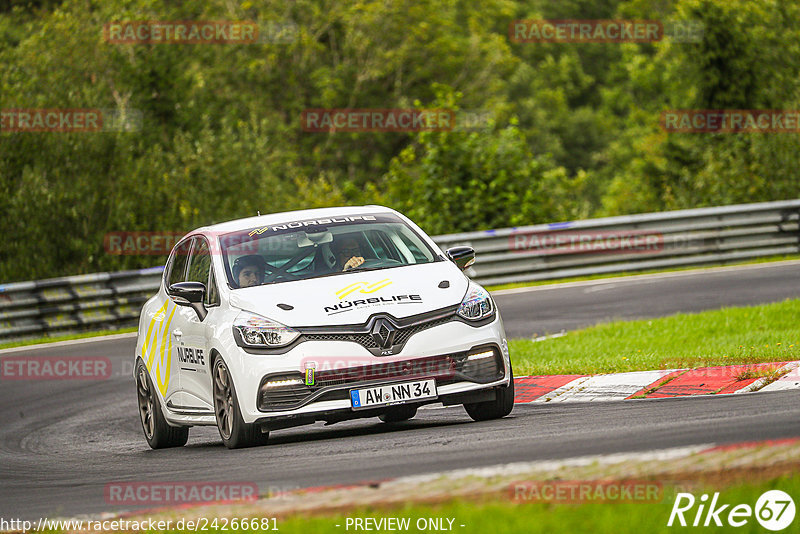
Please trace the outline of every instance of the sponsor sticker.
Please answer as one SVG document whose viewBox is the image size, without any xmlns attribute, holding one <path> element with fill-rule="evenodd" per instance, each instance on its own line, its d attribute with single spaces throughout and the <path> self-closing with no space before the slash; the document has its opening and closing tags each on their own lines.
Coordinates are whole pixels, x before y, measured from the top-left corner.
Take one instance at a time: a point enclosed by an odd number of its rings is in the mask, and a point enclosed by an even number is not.
<svg viewBox="0 0 800 534">
<path fill-rule="evenodd" d="M 371 284 L 362 281 L 351 284 L 337 291 L 336 294 L 340 300 L 352 293 L 357 292 L 366 294 L 373 293 L 393 283 L 390 279 L 385 279 Z"/>
<path fill-rule="evenodd" d="M 323 306 L 324 310 L 328 315 L 332 315 L 369 307 L 380 306 L 388 304 L 414 304 L 424 302 L 420 294 L 399 294 L 390 296 L 372 297 L 362 299 L 346 300 L 336 303 L 331 306 Z"/>
</svg>

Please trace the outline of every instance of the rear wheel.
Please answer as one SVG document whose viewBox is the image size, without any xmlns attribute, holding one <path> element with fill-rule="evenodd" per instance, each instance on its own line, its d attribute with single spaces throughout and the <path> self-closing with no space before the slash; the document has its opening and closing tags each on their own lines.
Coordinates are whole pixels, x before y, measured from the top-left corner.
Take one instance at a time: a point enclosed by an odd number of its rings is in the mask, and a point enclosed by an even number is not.
<svg viewBox="0 0 800 534">
<path fill-rule="evenodd" d="M 403 405 L 391 408 L 385 413 L 380 415 L 379 417 L 383 422 L 390 423 L 400 422 L 411 419 L 416 415 L 418 406 L 413 405 Z"/>
<path fill-rule="evenodd" d="M 183 426 L 175 427 L 168 424 L 164 416 L 154 387 L 144 363 L 140 359 L 137 363 L 136 377 L 139 412 L 143 430 L 146 439 L 151 448 L 156 449 L 172 447 L 179 447 L 185 445 L 188 439 L 189 427 Z"/>
<path fill-rule="evenodd" d="M 268 432 L 262 432 L 259 426 L 245 423 L 242 418 L 234 386 L 229 372 L 222 358 L 217 358 L 214 363 L 213 380 L 214 403 L 217 426 L 223 442 L 228 449 L 242 448 L 266 444 L 268 440 Z"/>
<path fill-rule="evenodd" d="M 469 404 L 464 404 L 464 407 L 470 417 L 476 421 L 482 421 L 500 418 L 507 416 L 512 411 L 514 402 L 514 384 L 513 373 L 510 373 L 510 381 L 508 386 L 496 388 L 496 400 Z"/>
</svg>

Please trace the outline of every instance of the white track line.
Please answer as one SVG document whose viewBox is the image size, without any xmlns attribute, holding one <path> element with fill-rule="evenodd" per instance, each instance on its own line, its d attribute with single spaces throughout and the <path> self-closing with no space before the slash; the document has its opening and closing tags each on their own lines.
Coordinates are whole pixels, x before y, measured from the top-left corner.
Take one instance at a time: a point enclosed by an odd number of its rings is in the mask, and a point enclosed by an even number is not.
<svg viewBox="0 0 800 534">
<path fill-rule="evenodd" d="M 800 389 L 800 361 L 787 364 L 782 370 L 788 367 L 790 371 L 777 380 L 759 389 L 758 391 L 780 391 L 794 389 Z"/>
<path fill-rule="evenodd" d="M 136 336 L 138 332 L 131 332 L 129 333 L 115 334 L 104 336 L 96 336 L 85 338 L 48 343 L 43 343 L 10 348 L 0 350 L 0 357 L 10 354 L 19 352 L 52 348 L 57 348 L 67 346 L 80 344 L 131 338 Z"/>
<path fill-rule="evenodd" d="M 597 375 L 579 378 L 531 402 L 533 403 L 570 402 L 615 401 L 624 400 L 645 387 L 656 382 L 676 370 L 661 370 L 643 371 Z"/>
<path fill-rule="evenodd" d="M 584 456 L 555 460 L 545 460 L 525 462 L 518 462 L 478 468 L 466 468 L 420 475 L 413 475 L 394 479 L 388 483 L 412 482 L 419 483 L 438 480 L 443 477 L 453 479 L 472 477 L 488 478 L 500 476 L 506 476 L 533 471 L 555 471 L 565 467 L 577 467 L 597 465 L 611 465 L 636 461 L 658 461 L 665 462 L 690 456 L 715 447 L 714 443 L 647 451 Z"/>
</svg>

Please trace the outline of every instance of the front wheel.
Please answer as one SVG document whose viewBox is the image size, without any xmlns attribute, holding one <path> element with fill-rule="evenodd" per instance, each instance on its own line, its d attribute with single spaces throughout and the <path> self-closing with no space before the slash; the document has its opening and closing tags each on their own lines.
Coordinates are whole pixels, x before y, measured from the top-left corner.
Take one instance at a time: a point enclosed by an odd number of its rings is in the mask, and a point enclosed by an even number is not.
<svg viewBox="0 0 800 534">
<path fill-rule="evenodd" d="M 230 449 L 243 448 L 266 444 L 268 437 L 268 432 L 262 432 L 259 426 L 245 423 L 242 418 L 233 382 L 226 365 L 221 357 L 215 360 L 213 375 L 214 406 L 218 430 L 225 446 Z"/>
<path fill-rule="evenodd" d="M 507 416 L 512 411 L 514 402 L 514 383 L 513 372 L 510 375 L 510 381 L 508 386 L 496 388 L 496 400 L 469 404 L 464 404 L 464 407 L 469 416 L 476 421 L 482 421 L 500 418 Z"/>
<path fill-rule="evenodd" d="M 143 362 L 140 359 L 137 363 L 136 377 L 138 402 L 140 418 L 145 437 L 150 447 L 155 449 L 184 446 L 188 439 L 189 427 L 182 426 L 176 427 L 168 424 L 163 414 L 158 397 L 148 372 Z"/>
</svg>

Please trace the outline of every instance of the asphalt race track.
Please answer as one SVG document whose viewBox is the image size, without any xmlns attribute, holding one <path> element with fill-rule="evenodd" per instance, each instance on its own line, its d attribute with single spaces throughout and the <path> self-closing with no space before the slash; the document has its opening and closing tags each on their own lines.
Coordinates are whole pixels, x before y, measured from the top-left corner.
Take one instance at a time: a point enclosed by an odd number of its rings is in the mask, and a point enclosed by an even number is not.
<svg viewBox="0 0 800 534">
<path fill-rule="evenodd" d="M 154 481 L 231 481 L 256 482 L 262 491 L 355 482 L 460 468 L 585 455 L 649 450 L 686 445 L 800 437 L 800 390 L 745 395 L 582 404 L 518 405 L 507 419 L 481 423 L 472 422 L 461 407 L 424 410 L 412 421 L 391 425 L 370 419 L 327 426 L 318 425 L 273 432 L 269 446 L 235 451 L 224 449 L 215 428 L 193 428 L 186 448 L 151 451 L 144 440 L 138 418 L 131 366 L 134 338 L 118 339 L 17 351 L 10 354 L 45 356 L 107 356 L 112 360 L 113 377 L 98 381 L 3 381 L 0 396 L 0 517 L 30 519 L 112 511 L 104 496 L 104 485 L 113 482 Z M 584 285 L 505 294 L 496 297 L 511 338 L 556 332 L 615 318 L 652 317 L 678 312 L 776 301 L 800 296 L 800 262 L 676 275 L 660 278 L 605 281 Z"/>
</svg>

